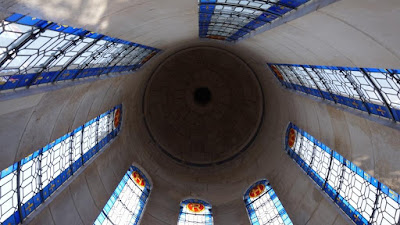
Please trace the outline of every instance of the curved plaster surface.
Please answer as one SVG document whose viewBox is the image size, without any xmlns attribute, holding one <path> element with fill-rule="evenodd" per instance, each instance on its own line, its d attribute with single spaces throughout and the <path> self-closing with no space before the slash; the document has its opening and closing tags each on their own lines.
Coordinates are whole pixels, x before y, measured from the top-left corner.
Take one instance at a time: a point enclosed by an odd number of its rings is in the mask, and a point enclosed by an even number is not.
<svg viewBox="0 0 400 225">
<path fill-rule="evenodd" d="M 95 219 L 131 162 L 141 166 L 151 179 L 153 187 L 150 198 L 142 219 L 142 224 L 176 224 L 179 211 L 179 202 L 186 197 L 195 197 L 208 200 L 213 206 L 215 224 L 249 224 L 242 197 L 249 185 L 261 178 L 268 178 L 295 224 L 352 224 L 340 212 L 285 153 L 283 149 L 284 133 L 288 121 L 292 121 L 395 190 L 399 192 L 399 181 L 396 174 L 400 169 L 395 159 L 400 154 L 397 148 L 400 144 L 397 138 L 399 131 L 339 109 L 335 107 L 283 89 L 259 59 L 248 61 L 259 77 L 265 93 L 265 119 L 258 137 L 248 150 L 240 157 L 226 164 L 207 168 L 195 168 L 178 164 L 160 152 L 145 130 L 140 106 L 146 78 L 153 72 L 153 68 L 174 51 L 169 51 L 152 62 L 139 73 L 72 87 L 29 97 L 32 106 L 22 109 L 20 105 L 14 104 L 24 99 L 17 99 L 1 103 L 2 110 L 6 104 L 16 108 L 9 108 L 7 113 L 1 115 L 2 121 L 18 121 L 15 117 L 26 118 L 24 125 L 2 123 L 2 130 L 8 130 L 21 135 L 9 136 L 9 143 L 20 140 L 19 147 L 13 146 L 1 148 L 17 154 L 7 159 L 2 157 L 3 167 L 48 143 L 51 138 L 43 139 L 43 135 L 33 131 L 40 126 L 43 131 L 50 129 L 48 137 L 55 138 L 67 132 L 92 117 L 121 102 L 124 108 L 123 126 L 119 135 L 101 155 L 79 176 L 53 200 L 32 220 L 31 224 L 79 224 L 90 224 Z M 231 52 L 239 54 L 241 49 L 225 47 Z M 64 102 L 64 106 L 56 107 L 53 98 L 60 102 Z M 41 125 L 36 114 L 47 121 Z M 49 119 L 54 114 L 60 114 L 54 119 Z M 31 100 L 37 98 L 36 102 Z"/>
<path fill-rule="evenodd" d="M 176 224 L 179 211 L 179 202 L 186 197 L 202 198 L 212 203 L 215 224 L 249 224 L 242 198 L 247 187 L 260 178 L 268 178 L 294 224 L 352 224 L 342 214 L 283 151 L 284 131 L 288 122 L 293 122 L 396 191 L 400 193 L 399 129 L 385 126 L 367 116 L 360 116 L 299 94 L 283 89 L 265 66 L 265 62 L 350 66 L 400 68 L 399 32 L 398 25 L 400 4 L 395 0 L 368 1 L 358 0 L 342 0 L 303 17 L 256 36 L 233 46 L 210 41 L 182 44 L 184 40 L 195 39 L 197 35 L 197 10 L 195 2 L 179 1 L 168 3 L 164 1 L 138 2 L 117 1 L 113 4 L 105 4 L 104 12 L 109 16 L 93 16 L 95 22 L 90 22 L 84 17 L 99 9 L 93 6 L 103 6 L 103 2 L 86 1 L 80 5 L 63 8 L 61 2 L 53 0 L 48 1 L 2 0 L 2 18 L 7 12 L 16 11 L 56 21 L 64 20 L 66 24 L 80 26 L 88 24 L 87 28 L 109 35 L 159 47 L 168 47 L 164 53 L 148 63 L 140 72 L 130 75 L 87 83 L 50 92 L 0 102 L 1 169 L 8 166 L 113 106 L 122 102 L 124 106 L 124 118 L 121 133 L 97 159 L 79 176 L 32 219 L 31 224 L 91 224 L 132 162 L 142 166 L 152 180 L 153 189 L 141 223 L 154 225 Z M 155 67 L 177 49 L 194 45 L 217 45 L 232 52 L 245 60 L 256 73 L 263 87 L 265 98 L 265 118 L 258 137 L 247 151 L 241 156 L 227 164 L 208 168 L 193 168 L 178 164 L 159 152 L 156 146 L 146 132 L 141 112 L 141 100 L 144 90 L 144 83 Z M 104 19 L 109 25 L 100 25 Z M 130 23 L 134 24 L 129 29 L 125 29 Z M 81 1 L 71 1 L 71 5 Z M 60 14 L 52 13 L 60 10 Z"/>
</svg>

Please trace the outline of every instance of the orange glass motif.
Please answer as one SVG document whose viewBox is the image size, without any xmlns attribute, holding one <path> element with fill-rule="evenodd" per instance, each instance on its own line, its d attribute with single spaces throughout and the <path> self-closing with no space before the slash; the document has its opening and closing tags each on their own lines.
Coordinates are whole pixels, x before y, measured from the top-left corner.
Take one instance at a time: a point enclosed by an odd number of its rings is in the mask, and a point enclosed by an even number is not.
<svg viewBox="0 0 400 225">
<path fill-rule="evenodd" d="M 284 80 L 283 77 L 283 76 L 279 70 L 274 66 L 272 65 L 271 67 L 273 71 L 274 71 L 277 76 L 279 80 Z"/>
<path fill-rule="evenodd" d="M 141 64 L 143 64 L 147 62 L 149 60 L 155 55 L 156 55 L 156 52 L 153 52 L 147 56 L 142 60 Z"/>
<path fill-rule="evenodd" d="M 146 186 L 145 185 L 145 181 L 141 175 L 136 171 L 135 170 L 132 174 L 132 176 L 133 180 L 137 183 L 136 184 L 142 187 Z"/>
<path fill-rule="evenodd" d="M 296 133 L 294 129 L 292 127 L 289 132 L 288 143 L 288 144 L 291 149 L 294 145 L 296 137 Z"/>
<path fill-rule="evenodd" d="M 120 109 L 117 109 L 115 113 L 114 122 L 114 126 L 117 127 L 118 127 L 119 123 L 120 123 L 121 111 Z"/>
<path fill-rule="evenodd" d="M 208 35 L 207 38 L 218 40 L 224 40 L 227 38 L 222 36 L 216 35 Z"/>
<path fill-rule="evenodd" d="M 205 208 L 205 206 L 203 204 L 199 203 L 190 203 L 186 205 L 188 206 L 186 207 L 190 210 L 189 211 L 196 213 L 202 212 Z"/>
<path fill-rule="evenodd" d="M 255 198 L 259 196 L 263 193 L 265 189 L 265 185 L 263 184 L 259 184 L 257 185 L 250 191 L 249 195 L 251 198 Z"/>
</svg>

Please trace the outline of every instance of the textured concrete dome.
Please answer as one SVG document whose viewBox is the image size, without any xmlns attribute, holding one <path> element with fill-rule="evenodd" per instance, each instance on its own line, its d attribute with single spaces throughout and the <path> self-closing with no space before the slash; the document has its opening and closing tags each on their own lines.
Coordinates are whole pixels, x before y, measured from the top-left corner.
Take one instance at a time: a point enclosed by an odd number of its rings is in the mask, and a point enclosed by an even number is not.
<svg viewBox="0 0 400 225">
<path fill-rule="evenodd" d="M 195 166 L 205 166 L 223 163 L 232 159 L 245 150 L 255 137 L 262 120 L 263 110 L 263 97 L 260 85 L 254 73 L 241 59 L 225 50 L 209 47 L 197 47 L 183 50 L 172 55 L 155 70 L 147 85 L 144 98 L 143 108 L 144 116 L 148 131 L 160 149 L 169 156 L 182 163 Z"/>
</svg>

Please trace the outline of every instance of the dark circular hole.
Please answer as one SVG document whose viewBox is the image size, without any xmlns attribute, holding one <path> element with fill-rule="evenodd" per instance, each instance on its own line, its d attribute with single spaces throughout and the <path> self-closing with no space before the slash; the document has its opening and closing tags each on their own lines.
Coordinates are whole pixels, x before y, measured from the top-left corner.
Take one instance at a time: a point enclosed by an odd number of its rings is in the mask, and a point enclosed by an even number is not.
<svg viewBox="0 0 400 225">
<path fill-rule="evenodd" d="M 206 87 L 199 87 L 201 88 L 197 88 L 194 92 L 194 101 L 198 104 L 203 106 L 208 104 L 211 100 L 212 95 L 211 94 L 210 90 Z"/>
</svg>

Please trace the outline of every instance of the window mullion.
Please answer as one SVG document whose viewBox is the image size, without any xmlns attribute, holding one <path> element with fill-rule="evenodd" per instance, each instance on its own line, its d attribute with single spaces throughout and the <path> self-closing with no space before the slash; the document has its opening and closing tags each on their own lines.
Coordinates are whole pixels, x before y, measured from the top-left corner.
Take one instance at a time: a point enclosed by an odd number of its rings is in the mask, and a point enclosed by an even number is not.
<svg viewBox="0 0 400 225">
<path fill-rule="evenodd" d="M 352 85 L 354 89 L 358 94 L 360 96 L 360 100 L 361 100 L 369 115 L 370 114 L 371 114 L 370 110 L 367 104 L 365 103 L 367 102 L 366 98 L 364 94 L 360 89 L 352 76 L 351 71 L 344 71 L 340 70 L 340 74 L 341 72 L 348 81 L 349 79 L 350 84 Z"/>
<path fill-rule="evenodd" d="M 329 93 L 334 102 L 337 104 L 337 100 L 334 97 L 333 91 L 332 91 L 330 87 L 327 83 L 326 81 L 321 75 L 315 68 L 311 68 L 313 72 L 317 75 L 320 80 L 324 85 L 326 89 Z"/>
<path fill-rule="evenodd" d="M 89 61 L 87 61 L 83 67 L 79 69 L 79 70 L 75 75 L 73 78 L 74 79 L 76 79 L 77 76 L 82 73 L 84 69 L 88 68 L 91 62 L 98 58 L 100 56 L 107 50 L 111 47 L 117 44 L 113 42 L 108 42 L 104 45 L 106 45 L 106 47 L 98 51 L 94 52 L 95 55 L 91 56 Z M 98 42 L 96 41 L 101 40 L 99 39 L 95 41 Z"/>
<path fill-rule="evenodd" d="M 281 6 L 292 9 L 296 9 L 297 8 L 287 5 L 289 4 L 284 4 L 284 3 L 277 1 L 279 2 L 274 2 L 270 0 L 262 0 L 262 2 L 266 3 L 264 4 L 269 4 L 279 6 Z"/>
<path fill-rule="evenodd" d="M 360 70 L 370 82 L 373 86 L 376 91 L 380 96 L 381 97 L 383 102 L 388 109 L 391 117 L 393 121 L 396 121 L 394 115 L 393 111 L 390 106 L 386 99 L 382 93 L 379 89 L 377 85 L 366 71 L 364 68 L 360 68 Z"/>
<path fill-rule="evenodd" d="M 68 44 L 65 45 L 62 49 L 58 50 L 58 53 L 54 55 L 52 55 L 50 59 L 46 61 L 46 63 L 42 66 L 41 70 L 36 73 L 36 74 L 27 85 L 28 86 L 32 85 L 33 82 L 35 82 L 36 78 L 40 76 L 44 70 L 45 72 L 46 68 L 47 70 L 49 65 L 61 56 L 66 54 L 66 51 L 71 47 L 76 45 L 76 44 L 79 40 L 83 40 L 84 36 L 85 35 L 79 36 L 79 38 L 74 40 L 70 40 Z M 68 36 L 66 34 L 64 38 Z"/>
<path fill-rule="evenodd" d="M 290 83 L 294 90 L 298 90 L 304 92 L 306 92 L 304 88 L 305 87 L 303 83 L 299 81 L 300 82 L 302 86 L 301 85 L 301 90 L 299 90 L 295 85 L 299 82 L 294 82 L 293 79 L 299 80 L 298 79 L 297 77 L 293 77 L 292 75 L 289 74 L 289 76 L 286 70 L 285 72 L 284 68 L 283 70 L 281 66 L 279 66 L 280 70 L 284 73 L 287 78 L 289 79 Z M 286 66 L 289 67 L 291 66 Z"/>
<path fill-rule="evenodd" d="M 111 223 L 113 225 L 118 225 L 114 223 L 105 212 L 103 209 L 102 211 L 109 223 Z"/>
<path fill-rule="evenodd" d="M 133 65 L 131 64 L 138 56 L 139 58 L 140 53 L 136 55 L 134 55 L 134 57 L 129 61 L 130 62 L 125 65 Z M 138 46 L 135 46 L 135 47 L 128 55 L 132 52 L 136 50 L 137 49 L 142 48 Z"/>
<path fill-rule="evenodd" d="M 308 169 L 307 174 L 309 174 L 309 173 L 312 169 L 312 165 L 314 160 L 316 149 L 316 145 L 313 141 L 313 151 L 310 162 L 309 167 L 309 171 Z"/>
<path fill-rule="evenodd" d="M 396 74 L 392 72 L 387 69 L 384 70 L 389 74 L 395 79 L 398 84 L 400 84 L 400 78 L 398 78 L 394 75 Z"/>
<path fill-rule="evenodd" d="M 21 198 L 20 193 L 21 189 L 20 187 L 21 181 L 20 183 L 21 175 L 21 161 L 19 161 L 17 165 L 17 182 L 16 180 L 17 184 L 17 208 L 20 219 L 22 222 L 22 215 Z"/>
<path fill-rule="evenodd" d="M 307 72 L 307 74 L 315 85 L 320 93 L 322 98 L 325 99 L 326 99 L 323 94 L 323 92 L 322 92 L 320 87 L 319 87 L 317 83 L 314 79 L 306 69 L 305 67 L 301 66 L 301 67 L 306 74 Z M 291 70 L 294 72 L 296 71 Z"/>
<path fill-rule="evenodd" d="M 116 112 L 115 108 L 111 114 L 110 112 L 110 118 L 111 116 L 110 120 L 111 120 L 109 127 L 110 131 L 109 129 L 110 134 L 113 130 L 113 126 L 115 117 L 115 110 Z"/>
<path fill-rule="evenodd" d="M 84 126 L 83 126 L 80 132 L 81 132 L 81 137 L 80 144 L 81 142 L 80 147 L 80 160 L 82 160 L 82 165 L 84 164 L 83 155 L 83 149 L 84 135 L 84 131 L 86 127 Z"/>
<path fill-rule="evenodd" d="M 343 159 L 342 165 L 341 172 L 339 180 L 339 184 L 336 190 L 336 195 L 333 202 L 338 203 L 338 196 L 341 194 L 339 194 L 342 187 L 344 178 L 346 165 L 346 161 L 344 160 Z"/>
<path fill-rule="evenodd" d="M 109 135 L 110 131 L 109 126 L 110 122 L 109 122 L 111 118 L 110 113 L 111 115 L 111 112 L 107 114 L 106 117 L 107 117 L 106 124 L 106 136 L 104 137 L 107 137 Z"/>
<path fill-rule="evenodd" d="M 325 190 L 331 170 L 333 159 L 333 152 L 331 151 L 330 155 L 330 159 L 327 173 L 326 177 L 324 179 L 324 184 L 322 185 L 322 189 Z"/>
<path fill-rule="evenodd" d="M 37 165 L 38 167 L 38 183 L 39 189 L 38 189 L 40 194 L 41 200 L 44 201 L 43 189 L 42 178 L 42 169 L 41 165 L 42 165 L 43 147 L 39 152 Z"/>
<path fill-rule="evenodd" d="M 94 145 L 96 148 L 96 152 L 98 149 L 97 150 L 98 146 L 97 146 L 99 142 L 99 123 L 100 117 L 99 115 L 96 119 L 95 124 L 96 122 L 95 130 L 96 134 L 95 132 L 95 145 Z"/>
<path fill-rule="evenodd" d="M 74 147 L 73 143 L 74 144 L 75 135 L 74 132 L 71 132 L 70 140 L 69 157 L 69 166 L 70 174 L 68 175 L 72 175 L 74 173 L 73 168 L 73 161 Z"/>
<path fill-rule="evenodd" d="M 309 88 L 309 87 L 305 85 L 303 81 L 299 76 L 292 68 L 291 66 L 287 66 L 288 69 L 292 71 L 292 72 L 300 83 L 304 88 Z M 310 93 L 306 91 L 308 94 Z M 321 94 L 322 96 L 322 93 Z"/>
<path fill-rule="evenodd" d="M 73 57 L 66 63 L 60 71 L 55 77 L 52 82 L 56 82 L 60 75 L 61 76 L 66 69 L 78 58 L 84 53 L 91 47 L 104 37 L 104 35 L 103 34 L 100 38 L 96 39 L 91 43 L 88 44 L 82 49 Z M 84 36 L 90 32 L 88 31 L 87 31 L 82 35 Z"/>
<path fill-rule="evenodd" d="M 48 27 L 50 27 L 53 23 L 49 22 L 45 27 L 37 29 L 30 31 L 30 35 L 28 36 L 23 40 L 15 47 L 11 50 L 6 53 L 7 54 L 5 58 L 0 62 L 0 69 L 8 60 L 12 60 L 13 59 L 13 55 L 16 55 L 19 50 L 27 43 L 31 40 L 32 40 L 36 39 L 39 35 L 39 34 L 44 32 Z"/>
<path fill-rule="evenodd" d="M 103 72 L 107 70 L 108 67 L 112 64 L 115 59 L 119 57 L 122 53 L 126 52 L 126 50 L 127 50 L 132 46 L 127 45 L 129 46 L 125 48 L 120 52 L 114 56 L 112 60 L 110 60 L 110 61 L 99 74 L 98 76 L 101 76 L 99 75 L 103 74 Z M 116 64 L 111 68 L 114 68 L 117 64 L 117 63 L 121 61 L 124 58 L 120 57 L 122 58 L 118 60 Z M 128 53 L 129 54 L 131 51 Z M 108 70 L 111 71 L 113 70 Z"/>
<path fill-rule="evenodd" d="M 304 134 L 301 134 L 301 138 L 300 145 L 298 150 L 299 152 L 299 154 L 298 154 L 301 159 L 301 154 L 300 156 L 303 146 L 304 142 L 304 138 L 306 138 L 302 135 Z"/>
<path fill-rule="evenodd" d="M 376 213 L 377 211 L 379 206 L 378 205 L 381 192 L 380 187 L 382 185 L 378 185 L 376 196 L 375 203 L 374 201 L 374 206 L 371 216 L 369 223 L 370 223 L 371 225 L 374 220 L 374 217 L 375 219 L 377 213 Z"/>
</svg>

